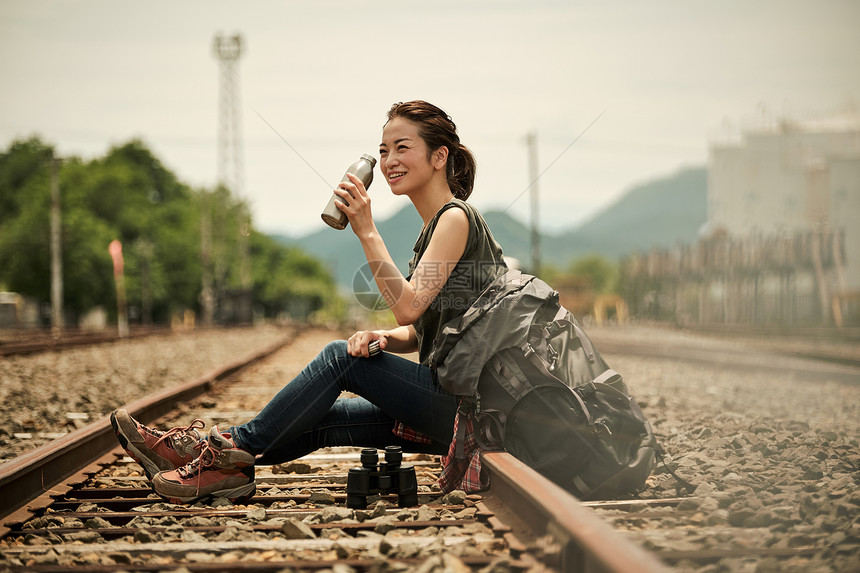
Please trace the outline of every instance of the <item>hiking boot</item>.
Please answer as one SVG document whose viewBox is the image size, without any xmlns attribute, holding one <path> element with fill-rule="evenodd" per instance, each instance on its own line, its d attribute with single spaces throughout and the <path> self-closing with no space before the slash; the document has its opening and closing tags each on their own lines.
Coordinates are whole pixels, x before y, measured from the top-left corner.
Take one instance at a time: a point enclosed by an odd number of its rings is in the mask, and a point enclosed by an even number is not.
<svg viewBox="0 0 860 573">
<path fill-rule="evenodd" d="M 202 441 L 197 447 L 201 449 L 200 456 L 186 465 L 173 470 L 160 472 L 152 479 L 152 486 L 156 493 L 173 503 L 192 503 L 205 498 L 224 497 L 233 502 L 252 497 L 256 490 L 254 469 L 255 455 L 237 447 L 229 435 L 220 433 L 216 427 L 212 427 L 206 441 Z"/>
<path fill-rule="evenodd" d="M 205 425 L 202 420 L 196 419 L 187 426 L 174 428 L 164 431 L 153 429 L 138 422 L 123 408 L 110 413 L 111 424 L 121 445 L 129 455 L 142 466 L 148 478 L 152 479 L 157 472 L 178 468 L 190 462 L 199 455 L 200 449 L 196 447 L 201 438 L 197 429 L 202 429 Z"/>
</svg>

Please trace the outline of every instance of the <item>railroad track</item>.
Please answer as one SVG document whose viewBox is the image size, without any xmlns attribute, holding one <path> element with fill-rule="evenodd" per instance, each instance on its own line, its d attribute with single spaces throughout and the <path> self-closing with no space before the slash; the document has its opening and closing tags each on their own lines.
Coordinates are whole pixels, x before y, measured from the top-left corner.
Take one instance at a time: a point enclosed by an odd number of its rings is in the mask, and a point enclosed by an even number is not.
<svg viewBox="0 0 860 573">
<path fill-rule="evenodd" d="M 418 483 L 418 506 L 401 508 L 395 494 L 369 495 L 366 509 L 346 508 L 346 482 L 349 469 L 360 465 L 360 450 L 336 447 L 283 465 L 257 468 L 257 494 L 241 506 L 222 500 L 190 506 L 171 505 L 152 493 L 139 466 L 119 449 L 107 417 L 0 466 L 0 551 L 2 568 L 25 571 L 147 571 L 186 568 L 190 571 L 316 569 L 378 570 L 382 567 L 461 571 L 663 571 L 658 560 L 622 537 L 571 496 L 506 453 L 491 453 L 484 460 L 493 486 L 480 495 L 441 494 L 435 484 L 439 469 L 437 456 L 403 454 L 403 464 L 414 467 Z M 291 354 L 277 344 L 176 388 L 129 404 L 127 408 L 137 419 L 164 427 L 184 422 L 191 412 L 212 424 L 225 425 L 251 417 L 281 386 L 284 365 L 265 360 L 275 354 Z"/>
<path fill-rule="evenodd" d="M 433 457 L 404 455 L 404 463 L 415 467 L 419 488 L 417 507 L 399 507 L 396 495 L 371 496 L 366 510 L 347 509 L 345 487 L 348 470 L 359 465 L 359 450 L 341 448 L 319 452 L 288 465 L 257 468 L 257 495 L 242 506 L 220 501 L 190 507 L 170 505 L 152 494 L 138 466 L 122 453 L 106 418 L 0 467 L 0 569 L 36 571 L 146 571 L 185 568 L 191 571 L 291 569 L 465 571 L 581 571 L 588 572 L 699 571 L 718 561 L 725 571 L 737 566 L 750 570 L 766 559 L 773 567 L 799 571 L 817 555 L 820 562 L 852 563 L 851 533 L 835 551 L 842 557 L 819 556 L 827 550 L 815 535 L 800 533 L 804 516 L 785 504 L 769 510 L 747 510 L 738 494 L 704 493 L 699 497 L 673 497 L 666 487 L 648 489 L 642 496 L 658 498 L 581 503 L 504 453 L 486 454 L 484 468 L 490 473 L 491 489 L 478 495 L 442 497 L 434 486 L 439 464 Z M 250 418 L 332 335 L 307 333 L 284 348 L 274 345 L 168 392 L 126 405 L 134 417 L 161 427 L 184 424 L 195 416 L 222 427 Z M 693 364 L 720 368 L 739 357 L 723 350 L 695 347 L 684 353 Z M 600 347 L 631 356 L 647 351 L 640 345 L 620 343 L 613 347 L 608 342 Z M 850 381 L 850 370 L 822 364 L 820 374 Z M 789 534 L 768 533 L 752 523 L 763 517 Z M 743 494 L 749 499 L 762 495 L 763 485 Z M 653 478 L 664 484 L 669 477 L 659 468 Z M 789 372 L 793 365 L 787 362 L 779 366 Z"/>
<path fill-rule="evenodd" d="M 123 338 L 114 330 L 109 330 L 102 332 L 92 332 L 72 330 L 68 330 L 59 335 L 55 336 L 49 331 L 45 330 L 30 331 L 26 330 L 19 331 L 4 331 L 0 336 L 0 356 L 25 355 L 54 350 L 61 350 L 71 348 L 145 337 L 170 332 L 168 328 L 150 327 L 136 327 Z"/>
<path fill-rule="evenodd" d="M 224 327 L 215 326 L 211 327 L 198 327 L 186 330 L 181 329 L 177 330 L 162 326 L 135 326 L 124 336 L 120 336 L 116 329 L 108 329 L 104 331 L 87 331 L 68 329 L 57 335 L 52 334 L 50 330 L 6 330 L 0 331 L 0 356 L 19 356 L 51 351 L 60 351 L 72 348 L 118 342 L 144 338 L 152 336 L 179 333 L 189 335 L 203 331 L 214 331 Z"/>
</svg>

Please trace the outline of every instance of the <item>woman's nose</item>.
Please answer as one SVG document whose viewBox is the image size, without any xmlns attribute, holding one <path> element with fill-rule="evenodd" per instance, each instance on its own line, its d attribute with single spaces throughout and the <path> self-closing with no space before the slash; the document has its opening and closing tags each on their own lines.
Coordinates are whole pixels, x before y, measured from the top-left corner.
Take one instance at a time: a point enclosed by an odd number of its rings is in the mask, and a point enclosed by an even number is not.
<svg viewBox="0 0 860 573">
<path fill-rule="evenodd" d="M 382 175 L 387 178 L 388 172 L 392 169 L 395 164 L 396 166 L 396 160 L 390 157 L 385 157 L 380 163 L 380 167 Z"/>
</svg>

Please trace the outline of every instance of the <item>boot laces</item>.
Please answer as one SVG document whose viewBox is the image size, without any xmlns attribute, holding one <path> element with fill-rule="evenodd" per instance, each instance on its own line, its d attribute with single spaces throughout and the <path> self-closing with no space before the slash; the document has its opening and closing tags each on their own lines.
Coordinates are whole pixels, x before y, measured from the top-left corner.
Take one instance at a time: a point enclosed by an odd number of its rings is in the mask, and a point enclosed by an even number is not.
<svg viewBox="0 0 860 573">
<path fill-rule="evenodd" d="M 184 466 L 177 469 L 177 472 L 182 479 L 187 479 L 196 475 L 197 477 L 197 493 L 199 493 L 201 482 L 203 472 L 215 465 L 221 450 L 213 447 L 208 440 L 197 443 L 193 448 L 201 451 L 199 456 Z"/>
<path fill-rule="evenodd" d="M 190 431 L 197 429 L 201 429 L 205 427 L 205 422 L 200 419 L 194 419 L 189 425 L 172 428 L 166 431 L 157 430 L 144 426 L 148 431 L 158 437 L 158 440 L 153 444 L 153 448 L 168 438 L 172 438 L 168 444 L 172 449 L 176 450 L 175 446 L 180 439 L 185 436 L 190 436 Z"/>
</svg>

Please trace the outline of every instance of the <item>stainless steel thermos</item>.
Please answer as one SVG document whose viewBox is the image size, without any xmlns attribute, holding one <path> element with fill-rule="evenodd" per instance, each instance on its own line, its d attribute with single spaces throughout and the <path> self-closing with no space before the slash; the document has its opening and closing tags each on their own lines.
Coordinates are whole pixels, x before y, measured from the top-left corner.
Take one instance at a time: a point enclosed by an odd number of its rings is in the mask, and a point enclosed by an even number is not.
<svg viewBox="0 0 860 573">
<path fill-rule="evenodd" d="M 366 189 L 370 188 L 373 178 L 373 170 L 377 160 L 372 156 L 364 153 L 359 160 L 348 167 L 341 181 L 342 182 L 349 182 L 347 175 L 351 173 L 357 177 L 363 182 Z M 321 218 L 325 223 L 334 228 L 340 230 L 344 229 L 348 223 L 348 219 L 345 213 L 339 210 L 335 204 L 337 202 L 344 202 L 339 196 L 333 193 L 327 205 L 321 214 Z"/>
</svg>

